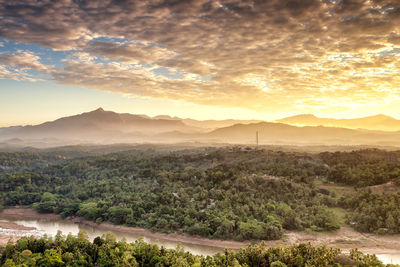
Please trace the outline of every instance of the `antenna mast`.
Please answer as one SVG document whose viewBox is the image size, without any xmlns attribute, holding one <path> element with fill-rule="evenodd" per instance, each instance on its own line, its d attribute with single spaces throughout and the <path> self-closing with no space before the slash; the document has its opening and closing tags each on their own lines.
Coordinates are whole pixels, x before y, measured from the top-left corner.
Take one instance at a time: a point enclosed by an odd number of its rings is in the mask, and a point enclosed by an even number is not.
<svg viewBox="0 0 400 267">
<path fill-rule="evenodd" d="M 256 146 L 258 147 L 259 142 L 258 135 L 258 131 L 256 131 Z"/>
</svg>

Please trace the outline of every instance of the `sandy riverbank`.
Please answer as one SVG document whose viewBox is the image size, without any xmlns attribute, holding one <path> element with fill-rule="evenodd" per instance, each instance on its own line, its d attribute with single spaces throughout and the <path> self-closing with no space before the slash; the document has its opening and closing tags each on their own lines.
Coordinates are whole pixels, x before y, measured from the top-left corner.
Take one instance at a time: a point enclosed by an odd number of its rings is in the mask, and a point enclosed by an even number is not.
<svg viewBox="0 0 400 267">
<path fill-rule="evenodd" d="M 325 245 L 330 247 L 339 248 L 343 251 L 349 251 L 355 248 L 365 253 L 372 254 L 395 254 L 400 255 L 400 235 L 390 235 L 384 236 L 358 232 L 347 226 L 342 226 L 339 230 L 332 232 L 315 233 L 297 232 L 287 232 L 284 244 L 296 244 L 309 242 L 314 245 Z"/>
<path fill-rule="evenodd" d="M 400 255 L 400 235 L 383 236 L 356 232 L 351 228 L 347 226 L 343 226 L 339 231 L 318 233 L 297 232 L 289 231 L 285 232 L 285 236 L 282 240 L 268 241 L 265 242 L 268 246 L 297 244 L 309 242 L 314 245 L 326 245 L 330 247 L 340 248 L 341 250 L 346 251 L 356 248 L 366 253 L 375 254 L 396 254 Z M 95 227 L 107 231 L 113 231 L 138 234 L 137 235 L 190 244 L 232 249 L 239 249 L 247 246 L 251 242 L 243 242 L 220 240 L 216 240 L 190 236 L 186 235 L 168 234 L 153 232 L 147 229 L 115 225 L 108 223 L 97 224 L 94 222 L 85 220 L 78 217 L 64 219 L 79 223 Z M 61 217 L 55 214 L 42 214 L 30 209 L 12 208 L 14 209 L 6 209 L 0 212 L 0 216 L 4 218 L 11 217 L 38 219 L 51 219 L 62 220 Z M 20 226 L 14 224 L 8 224 L 7 226 L 17 230 Z M 0 244 L 9 241 L 4 237 L 0 236 Z"/>
<path fill-rule="evenodd" d="M 0 228 L 6 229 L 21 230 L 34 230 L 37 228 L 33 227 L 28 227 L 14 223 L 10 222 L 4 222 L 0 221 Z"/>
<path fill-rule="evenodd" d="M 6 235 L 0 235 L 0 246 L 6 246 L 11 237 Z"/>
<path fill-rule="evenodd" d="M 48 213 L 39 213 L 36 211 L 32 209 L 26 208 L 8 208 L 0 212 L 0 216 L 7 217 L 19 217 L 23 218 L 42 219 L 61 219 L 60 215 Z"/>
<path fill-rule="evenodd" d="M 100 224 L 77 217 L 70 217 L 63 220 L 69 220 L 73 222 L 90 226 L 107 231 L 114 231 L 137 234 L 137 235 L 160 239 L 163 239 L 176 242 L 198 245 L 232 249 L 239 249 L 247 246 L 250 242 L 242 242 L 222 240 L 210 239 L 178 234 L 167 234 L 154 232 L 148 229 L 115 225 L 105 222 Z M 48 219 L 62 220 L 61 216 L 54 214 L 45 214 L 39 213 L 32 209 L 10 208 L 11 209 L 6 209 L 0 212 L 0 217 L 7 218 L 7 217 L 14 218 Z"/>
</svg>

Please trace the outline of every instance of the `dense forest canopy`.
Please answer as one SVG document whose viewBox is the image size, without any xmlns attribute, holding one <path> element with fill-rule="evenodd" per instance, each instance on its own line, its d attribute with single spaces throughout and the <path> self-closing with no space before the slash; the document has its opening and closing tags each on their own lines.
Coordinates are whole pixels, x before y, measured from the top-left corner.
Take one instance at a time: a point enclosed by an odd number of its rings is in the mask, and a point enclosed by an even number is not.
<svg viewBox="0 0 400 267">
<path fill-rule="evenodd" d="M 237 146 L 239 147 L 203 148 L 174 150 L 137 148 L 113 153 L 91 153 L 71 150 L 0 153 L 0 206 L 32 206 L 40 212 L 53 212 L 64 216 L 78 216 L 98 222 L 109 221 L 113 223 L 146 228 L 162 232 L 186 233 L 211 238 L 243 240 L 260 239 L 281 239 L 284 230 L 336 230 L 342 224 L 334 212 L 335 208 L 346 208 L 347 222 L 360 231 L 387 233 L 400 233 L 400 194 L 378 195 L 368 191 L 369 186 L 400 182 L 400 151 L 391 152 L 375 149 L 367 149 L 349 152 L 332 152 L 314 153 L 277 151 Z M 338 184 L 352 188 L 352 195 L 344 195 L 328 188 L 332 184 Z M 380 214 L 375 217 L 370 214 Z"/>
<path fill-rule="evenodd" d="M 9 244 L 4 248 L 0 248 L 0 266 L 44 266 L 48 267 L 55 266 L 177 266 L 181 267 L 220 266 L 266 266 L 282 267 L 289 266 L 358 266 L 362 267 L 377 266 L 384 266 L 375 256 L 363 254 L 356 250 L 352 250 L 349 255 L 342 254 L 340 250 L 326 247 L 315 247 L 308 244 L 301 244 L 285 248 L 281 247 L 267 248 L 265 244 L 254 245 L 238 251 L 227 251 L 211 256 L 204 257 L 185 252 L 179 246 L 175 249 L 167 249 L 146 243 L 141 240 L 129 244 L 123 241 L 116 242 L 115 237 L 111 234 L 107 234 L 102 237 L 96 237 L 92 243 L 85 238 L 85 232 L 80 232 L 77 237 L 71 235 L 63 236 L 60 232 L 53 238 L 44 238 L 36 239 L 32 237 L 22 238 L 15 244 Z"/>
</svg>

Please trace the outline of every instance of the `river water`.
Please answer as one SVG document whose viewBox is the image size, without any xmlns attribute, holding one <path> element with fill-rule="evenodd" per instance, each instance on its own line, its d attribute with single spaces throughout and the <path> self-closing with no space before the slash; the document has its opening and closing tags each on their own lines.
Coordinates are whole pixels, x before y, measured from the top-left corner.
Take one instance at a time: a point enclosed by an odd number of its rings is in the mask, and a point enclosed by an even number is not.
<svg viewBox="0 0 400 267">
<path fill-rule="evenodd" d="M 0 221 L 11 222 L 21 225 L 36 228 L 36 230 L 13 230 L 0 228 L 0 235 L 21 236 L 29 236 L 33 235 L 39 237 L 46 234 L 49 236 L 55 236 L 59 230 L 65 235 L 69 233 L 77 235 L 80 230 L 85 230 L 91 241 L 96 237 L 104 234 L 110 232 L 116 236 L 117 240 L 122 240 L 124 237 L 127 242 L 133 242 L 141 237 L 147 242 L 168 248 L 176 248 L 179 243 L 185 250 L 198 255 L 213 255 L 219 252 L 223 252 L 224 249 L 217 247 L 172 241 L 167 239 L 157 238 L 119 231 L 117 230 L 104 230 L 94 226 L 90 226 L 82 224 L 78 224 L 68 220 L 46 219 L 31 219 L 12 217 L 0 217 Z M 378 258 L 385 264 L 400 264 L 400 255 L 394 254 L 377 254 Z"/>
<path fill-rule="evenodd" d="M 80 230 L 84 230 L 88 234 L 89 240 L 93 241 L 94 238 L 109 232 L 113 233 L 118 241 L 125 238 L 128 243 L 133 242 L 141 237 L 146 242 L 163 246 L 166 248 L 176 248 L 179 243 L 185 250 L 197 255 L 213 255 L 219 252 L 224 252 L 223 248 L 173 241 L 165 239 L 145 236 L 133 233 L 129 233 L 116 230 L 105 230 L 95 227 L 76 223 L 67 220 L 45 219 L 32 219 L 12 217 L 6 217 L 8 218 L 0 217 L 0 221 L 11 222 L 21 225 L 36 228 L 36 230 L 12 230 L 0 228 L 0 235 L 25 236 L 29 236 L 33 235 L 37 237 L 43 236 L 45 233 L 49 236 L 55 236 L 59 229 L 65 235 L 70 234 L 77 235 Z"/>
</svg>

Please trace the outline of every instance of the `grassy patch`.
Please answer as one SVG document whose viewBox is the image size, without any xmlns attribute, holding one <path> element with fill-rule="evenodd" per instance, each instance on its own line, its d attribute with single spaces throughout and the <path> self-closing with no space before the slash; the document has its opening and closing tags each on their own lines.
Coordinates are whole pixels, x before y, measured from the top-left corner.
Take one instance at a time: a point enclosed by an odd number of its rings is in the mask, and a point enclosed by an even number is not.
<svg viewBox="0 0 400 267">
<path fill-rule="evenodd" d="M 329 210 L 331 210 L 334 214 L 340 223 L 340 225 L 344 225 L 346 220 L 345 217 L 348 212 L 345 209 L 337 207 L 333 207 L 335 208 L 329 208 Z"/>
<path fill-rule="evenodd" d="M 316 180 L 314 183 L 315 187 L 319 189 L 325 189 L 330 191 L 332 195 L 333 194 L 334 194 L 339 198 L 342 196 L 346 195 L 355 194 L 356 192 L 356 190 L 351 186 L 340 185 L 332 183 L 326 183 L 320 180 Z"/>
</svg>

